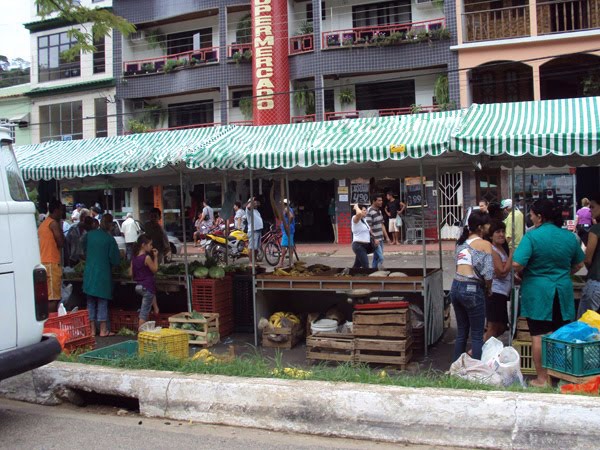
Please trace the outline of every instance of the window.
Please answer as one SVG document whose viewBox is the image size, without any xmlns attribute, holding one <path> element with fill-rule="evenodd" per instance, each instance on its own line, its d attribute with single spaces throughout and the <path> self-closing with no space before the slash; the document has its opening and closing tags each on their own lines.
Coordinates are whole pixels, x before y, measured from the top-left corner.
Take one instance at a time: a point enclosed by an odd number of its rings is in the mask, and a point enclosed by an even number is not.
<svg viewBox="0 0 600 450">
<path fill-rule="evenodd" d="M 10 146 L 7 143 L 3 142 L 0 149 L 0 155 L 2 159 L 2 165 L 5 169 L 8 183 L 9 191 L 12 199 L 16 201 L 27 201 L 28 199 L 27 192 L 22 177 L 12 150 Z"/>
<path fill-rule="evenodd" d="M 306 6 L 306 18 L 307 22 L 312 22 L 313 20 L 313 7 L 312 2 L 308 2 Z M 326 20 L 326 6 L 325 2 L 321 2 L 321 20 L 324 21 Z"/>
<path fill-rule="evenodd" d="M 353 13 L 353 28 L 372 26 L 380 26 L 392 24 L 410 23 L 412 21 L 411 6 L 410 0 L 402 0 L 402 1 L 375 3 L 366 5 L 353 6 L 352 15 Z"/>
<path fill-rule="evenodd" d="M 168 105 L 169 113 L 169 128 L 179 127 L 192 125 L 205 124 L 209 124 L 214 122 L 214 108 L 212 100 L 202 101 Z"/>
<path fill-rule="evenodd" d="M 93 74 L 99 73 L 103 73 L 106 71 L 105 62 L 105 36 L 94 37 L 94 46 L 96 47 L 96 51 L 93 54 Z"/>
<path fill-rule="evenodd" d="M 171 34 L 167 35 L 167 42 L 168 54 L 170 55 L 187 52 L 190 52 L 194 50 L 194 42 L 193 36 L 196 34 L 200 34 L 200 48 L 212 48 L 212 27 L 203 29 Z"/>
<path fill-rule="evenodd" d="M 43 142 L 53 140 L 74 140 L 83 138 L 82 131 L 82 101 L 71 102 L 58 104 L 40 106 L 39 110 L 40 114 L 39 123 L 40 121 L 40 141 Z"/>
<path fill-rule="evenodd" d="M 8 129 L 10 133 L 12 140 L 13 144 L 14 143 L 16 142 L 16 138 L 15 131 L 16 125 L 15 123 L 11 123 L 9 119 L 5 118 L 0 118 L 0 127 L 3 127 Z"/>
<path fill-rule="evenodd" d="M 239 107 L 240 105 L 240 100 L 245 97 L 253 98 L 253 91 L 251 90 L 246 90 L 244 91 L 237 91 L 232 93 L 232 107 Z"/>
<path fill-rule="evenodd" d="M 107 124 L 107 99 L 103 97 L 94 99 L 95 132 L 95 137 L 108 137 Z"/>
<path fill-rule="evenodd" d="M 327 112 L 335 112 L 335 101 L 334 90 L 332 89 L 328 89 L 324 90 L 324 111 Z"/>
<path fill-rule="evenodd" d="M 360 111 L 363 110 L 372 110 L 387 109 L 409 107 L 415 103 L 415 84 L 414 80 L 404 80 L 400 81 L 363 84 L 355 85 L 356 97 L 356 109 Z"/>
<path fill-rule="evenodd" d="M 61 56 L 63 52 L 70 49 L 75 43 L 75 39 L 68 36 L 66 31 L 61 33 L 38 37 L 38 80 L 41 82 L 80 76 L 80 58 L 79 54 L 73 61 L 67 61 Z"/>
</svg>

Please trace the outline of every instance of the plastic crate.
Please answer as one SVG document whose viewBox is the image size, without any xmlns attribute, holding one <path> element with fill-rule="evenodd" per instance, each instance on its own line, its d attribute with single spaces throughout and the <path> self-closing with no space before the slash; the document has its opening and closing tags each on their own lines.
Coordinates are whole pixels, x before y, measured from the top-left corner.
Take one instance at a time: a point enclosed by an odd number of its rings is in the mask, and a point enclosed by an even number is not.
<svg viewBox="0 0 600 450">
<path fill-rule="evenodd" d="M 55 313 L 51 313 L 44 326 L 44 329 L 58 329 L 69 335 L 64 348 L 67 351 L 72 351 L 77 348 L 82 347 L 95 346 L 95 338 L 92 334 L 90 323 L 87 310 L 81 310 L 76 312 L 61 316 L 59 316 Z"/>
<path fill-rule="evenodd" d="M 522 374 L 527 375 L 535 375 L 536 373 L 532 352 L 532 343 L 529 341 L 525 341 L 513 340 L 512 345 L 517 351 L 520 356 L 520 367 Z"/>
<path fill-rule="evenodd" d="M 219 342 L 219 315 L 212 313 L 201 313 L 205 317 L 202 319 L 193 319 L 191 313 L 185 312 L 173 315 L 169 319 L 170 327 L 173 329 L 181 330 L 189 335 L 189 343 L 192 345 L 199 345 L 209 347 Z M 185 324 L 191 324 L 196 328 L 193 330 L 186 330 L 176 326 Z"/>
<path fill-rule="evenodd" d="M 189 337 L 186 331 L 163 328 L 155 332 L 142 332 L 138 334 L 138 349 L 140 355 L 149 353 L 164 352 L 175 358 L 183 359 L 189 357 Z"/>
<path fill-rule="evenodd" d="M 571 343 L 552 339 L 546 336 L 542 336 L 542 366 L 545 368 L 568 374 L 574 376 L 586 376 L 600 374 L 600 341 L 587 342 L 581 343 Z"/>
<path fill-rule="evenodd" d="M 192 284 L 192 304 L 194 310 L 213 313 L 221 313 L 223 308 L 233 309 L 232 288 L 232 277 L 226 277 L 222 279 L 193 279 Z"/>
<path fill-rule="evenodd" d="M 254 316 L 252 290 L 252 275 L 236 275 L 233 276 L 233 307 L 234 329 L 239 332 L 253 332 Z"/>
<path fill-rule="evenodd" d="M 117 333 L 123 328 L 125 328 L 137 332 L 139 325 L 139 313 L 136 311 L 129 311 L 118 309 L 109 309 L 109 319 L 111 332 Z"/>
<path fill-rule="evenodd" d="M 123 342 L 105 347 L 85 353 L 79 356 L 79 360 L 89 360 L 87 361 L 101 360 L 106 361 L 111 360 L 122 359 L 135 356 L 138 354 L 138 342 L 134 340 L 129 340 Z"/>
</svg>

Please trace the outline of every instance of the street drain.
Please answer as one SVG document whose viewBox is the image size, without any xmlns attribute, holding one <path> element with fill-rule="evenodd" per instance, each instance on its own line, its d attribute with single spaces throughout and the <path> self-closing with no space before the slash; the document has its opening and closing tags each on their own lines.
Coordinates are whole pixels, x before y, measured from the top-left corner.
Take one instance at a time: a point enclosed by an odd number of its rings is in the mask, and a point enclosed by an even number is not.
<svg viewBox="0 0 600 450">
<path fill-rule="evenodd" d="M 122 409 L 132 413 L 139 413 L 140 409 L 139 399 L 135 398 L 92 392 L 76 389 L 71 389 L 72 394 L 70 400 L 79 406 L 107 406 Z"/>
</svg>

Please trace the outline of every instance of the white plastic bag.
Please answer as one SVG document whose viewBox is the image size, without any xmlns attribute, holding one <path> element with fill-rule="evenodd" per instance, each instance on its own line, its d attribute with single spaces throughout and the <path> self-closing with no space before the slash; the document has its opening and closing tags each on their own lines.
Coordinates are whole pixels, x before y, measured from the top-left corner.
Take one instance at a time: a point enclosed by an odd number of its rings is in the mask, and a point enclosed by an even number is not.
<svg viewBox="0 0 600 450">
<path fill-rule="evenodd" d="M 493 386 L 503 386 L 503 381 L 501 376 L 497 373 L 488 365 L 479 360 L 474 359 L 464 352 L 450 367 L 449 374 L 463 379 Z"/>
<path fill-rule="evenodd" d="M 57 312 L 59 317 L 62 316 L 66 315 L 67 313 L 66 309 L 63 303 L 60 303 L 58 307 L 58 308 Z"/>
<path fill-rule="evenodd" d="M 481 361 L 488 365 L 494 360 L 495 360 L 502 351 L 504 347 L 504 345 L 501 341 L 494 337 L 490 337 L 484 344 L 482 348 L 482 352 Z"/>
<path fill-rule="evenodd" d="M 512 347 L 505 347 L 488 365 L 501 377 L 503 386 L 506 387 L 518 382 L 521 386 L 525 386 L 523 378 L 520 368 L 520 356 L 517 350 Z"/>
<path fill-rule="evenodd" d="M 73 285 L 71 284 L 62 284 L 61 287 L 61 303 L 67 303 L 69 300 L 72 294 L 73 290 Z"/>
</svg>

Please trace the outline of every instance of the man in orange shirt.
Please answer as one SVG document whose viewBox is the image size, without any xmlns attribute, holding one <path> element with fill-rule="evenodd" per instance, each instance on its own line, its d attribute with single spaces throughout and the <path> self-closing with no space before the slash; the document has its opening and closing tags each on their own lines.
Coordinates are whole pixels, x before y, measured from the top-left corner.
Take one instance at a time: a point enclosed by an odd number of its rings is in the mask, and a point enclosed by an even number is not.
<svg viewBox="0 0 600 450">
<path fill-rule="evenodd" d="M 63 206 L 60 201 L 53 199 L 49 204 L 48 215 L 38 229 L 41 263 L 46 267 L 48 286 L 49 312 L 56 312 L 61 298 L 62 275 L 61 258 L 61 252 L 64 242 L 64 236 L 62 229 L 61 221 L 63 216 Z"/>
</svg>

